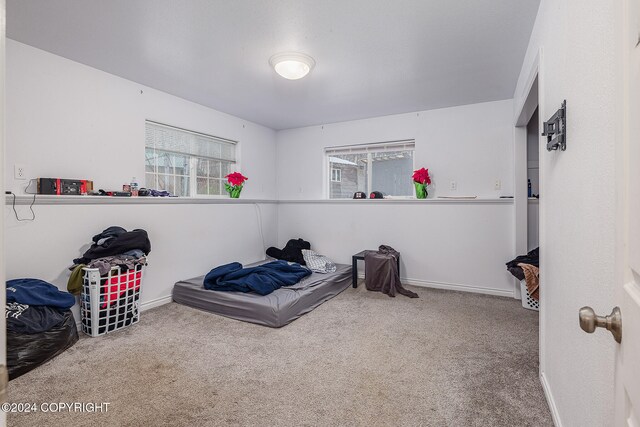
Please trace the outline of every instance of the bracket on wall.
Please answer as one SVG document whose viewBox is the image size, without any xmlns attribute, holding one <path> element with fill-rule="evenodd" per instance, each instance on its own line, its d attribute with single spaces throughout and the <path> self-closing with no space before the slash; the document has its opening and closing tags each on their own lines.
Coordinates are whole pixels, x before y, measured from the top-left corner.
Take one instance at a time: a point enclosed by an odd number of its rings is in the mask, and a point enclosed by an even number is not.
<svg viewBox="0 0 640 427">
<path fill-rule="evenodd" d="M 544 122 L 542 135 L 547 137 L 547 151 L 557 150 L 566 151 L 566 99 L 562 103 L 561 107 L 549 120 Z"/>
</svg>

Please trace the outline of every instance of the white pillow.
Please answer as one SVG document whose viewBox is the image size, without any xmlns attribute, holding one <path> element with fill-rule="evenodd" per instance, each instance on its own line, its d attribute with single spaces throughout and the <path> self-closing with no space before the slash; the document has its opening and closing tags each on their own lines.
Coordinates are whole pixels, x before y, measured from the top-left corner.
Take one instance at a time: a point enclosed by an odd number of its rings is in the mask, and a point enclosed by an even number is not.
<svg viewBox="0 0 640 427">
<path fill-rule="evenodd" d="M 311 250 L 307 250 L 303 249 L 302 252 L 303 257 L 307 266 L 311 271 L 321 273 L 326 273 L 335 272 L 337 268 L 334 262 L 327 257 L 323 255 L 318 254 Z"/>
</svg>

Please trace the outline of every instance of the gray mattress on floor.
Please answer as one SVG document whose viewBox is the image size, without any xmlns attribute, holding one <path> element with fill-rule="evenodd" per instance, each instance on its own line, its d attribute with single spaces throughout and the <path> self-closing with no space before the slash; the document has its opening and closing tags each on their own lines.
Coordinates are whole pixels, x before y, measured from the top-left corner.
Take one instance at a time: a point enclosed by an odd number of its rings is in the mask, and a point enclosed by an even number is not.
<svg viewBox="0 0 640 427">
<path fill-rule="evenodd" d="M 351 266 L 347 265 L 337 264 L 337 272 L 325 274 L 313 273 L 294 285 L 280 288 L 270 294 L 263 296 L 254 293 L 228 292 L 207 290 L 203 286 L 204 276 L 177 282 L 174 286 L 173 293 L 173 298 L 175 302 L 235 319 L 272 327 L 281 327 L 289 323 L 314 309 L 324 302 L 334 297 L 351 285 Z"/>
</svg>

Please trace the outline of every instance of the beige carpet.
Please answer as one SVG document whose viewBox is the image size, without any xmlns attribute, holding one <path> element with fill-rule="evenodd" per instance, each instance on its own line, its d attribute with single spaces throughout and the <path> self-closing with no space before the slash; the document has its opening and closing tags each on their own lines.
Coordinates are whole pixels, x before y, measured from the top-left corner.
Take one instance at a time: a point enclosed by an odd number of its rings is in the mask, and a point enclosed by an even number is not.
<svg viewBox="0 0 640 427">
<path fill-rule="evenodd" d="M 552 422 L 538 378 L 538 314 L 524 309 L 513 299 L 411 287 L 421 298 L 391 297 L 366 291 L 363 286 L 350 289 L 289 325 L 277 330 L 221 317 L 173 303 L 143 313 L 139 324 L 101 338 L 82 338 L 75 346 L 54 360 L 9 383 L 9 402 L 111 402 L 107 413 L 9 414 L 10 426 L 206 426 L 229 425 L 280 426 L 552 426 Z"/>
</svg>

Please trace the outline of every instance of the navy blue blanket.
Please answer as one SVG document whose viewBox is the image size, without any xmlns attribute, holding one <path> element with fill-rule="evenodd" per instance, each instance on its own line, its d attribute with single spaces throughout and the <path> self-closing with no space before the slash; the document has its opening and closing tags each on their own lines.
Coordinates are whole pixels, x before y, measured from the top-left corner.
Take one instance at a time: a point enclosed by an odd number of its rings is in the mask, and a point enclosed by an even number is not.
<svg viewBox="0 0 640 427">
<path fill-rule="evenodd" d="M 13 302 L 36 306 L 49 306 L 64 309 L 68 309 L 74 305 L 76 301 L 74 296 L 70 293 L 59 291 L 57 287 L 40 279 L 26 278 L 10 280 L 6 282 L 6 300 L 8 303 Z"/>
<path fill-rule="evenodd" d="M 278 260 L 255 267 L 249 268 L 243 268 L 242 264 L 235 262 L 220 266 L 213 269 L 205 276 L 204 283 L 204 289 L 221 291 L 254 292 L 261 295 L 266 295 L 283 286 L 287 286 L 292 285 L 311 274 L 311 271 L 297 264 L 289 264 L 285 261 Z"/>
</svg>

